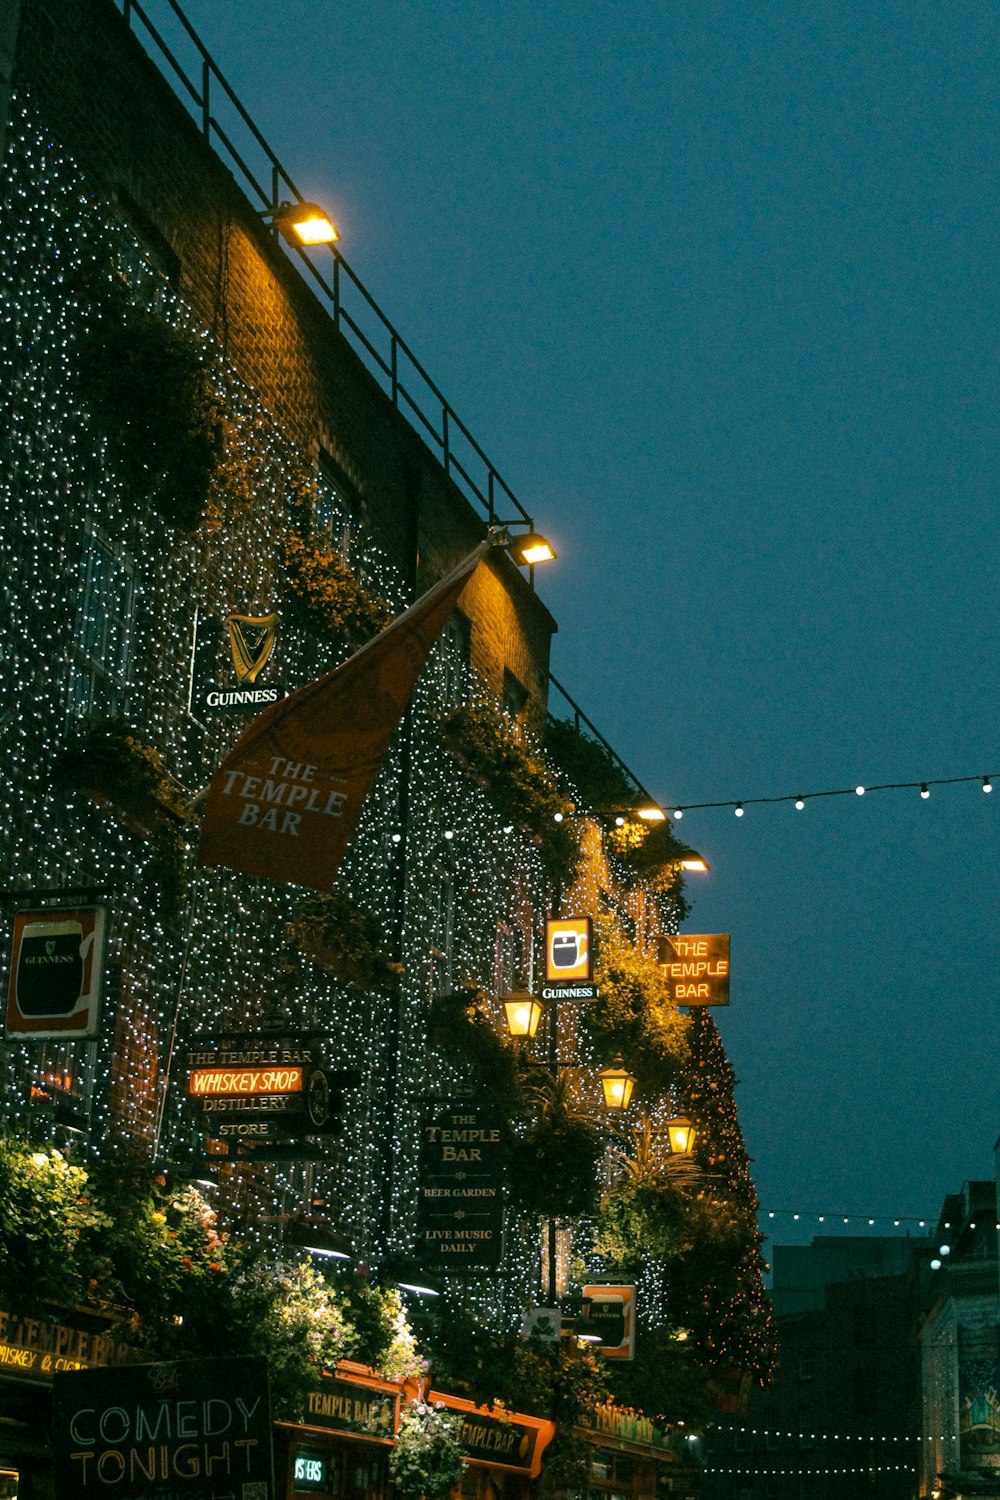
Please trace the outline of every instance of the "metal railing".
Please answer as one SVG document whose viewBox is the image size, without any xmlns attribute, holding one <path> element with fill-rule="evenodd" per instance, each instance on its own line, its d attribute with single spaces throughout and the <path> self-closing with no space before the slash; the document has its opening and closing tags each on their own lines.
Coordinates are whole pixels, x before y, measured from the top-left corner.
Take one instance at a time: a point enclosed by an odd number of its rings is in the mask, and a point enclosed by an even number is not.
<svg viewBox="0 0 1000 1500">
<path fill-rule="evenodd" d="M 548 676 L 549 687 L 555 689 L 572 711 L 574 727 L 578 733 L 582 732 L 581 725 L 585 725 L 591 736 L 596 739 L 617 766 L 632 784 L 641 797 L 651 804 L 655 804 L 655 800 L 605 738 L 580 706 L 550 672 Z M 555 718 L 550 707 L 549 718 Z"/>
<path fill-rule="evenodd" d="M 292 246 L 301 270 L 329 304 L 333 323 L 389 393 L 394 405 L 440 459 L 444 470 L 464 495 L 483 509 L 489 525 L 526 524 L 533 531 L 533 520 L 415 355 L 338 250 L 332 245 L 320 248 L 330 255 L 328 275 L 304 251 Z M 264 212 L 274 212 L 282 202 L 304 203 L 305 199 L 255 124 L 175 0 L 163 0 L 179 27 L 179 42 L 193 51 L 188 63 L 179 56 L 180 46 L 157 27 L 139 0 L 116 0 L 124 19 L 195 119 L 204 138 L 234 170 L 238 181 Z M 237 144 L 236 134 L 243 134 L 247 144 Z M 252 153 L 257 159 L 253 166 L 246 158 Z"/>
</svg>

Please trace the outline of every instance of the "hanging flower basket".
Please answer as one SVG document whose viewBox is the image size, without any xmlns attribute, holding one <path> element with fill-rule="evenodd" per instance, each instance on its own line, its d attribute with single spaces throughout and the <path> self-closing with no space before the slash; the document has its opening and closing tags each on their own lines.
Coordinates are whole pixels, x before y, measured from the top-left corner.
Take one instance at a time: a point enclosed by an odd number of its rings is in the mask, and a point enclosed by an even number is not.
<svg viewBox="0 0 1000 1500">
<path fill-rule="evenodd" d="M 556 777 L 542 753 L 516 721 L 484 702 L 453 707 L 437 720 L 443 745 L 473 781 L 482 785 L 501 818 L 519 828 L 536 845 L 549 883 L 565 892 L 576 880 L 581 860 L 580 842 L 571 823 L 555 820 L 572 810 L 572 804 L 560 788 Z"/>
<path fill-rule="evenodd" d="M 288 530 L 283 539 L 282 554 L 287 590 L 286 613 L 307 631 L 360 645 L 378 633 L 389 620 L 389 609 L 382 599 L 365 588 L 327 538 L 312 536 L 304 526 Z"/>
<path fill-rule="evenodd" d="M 461 1479 L 464 1469 L 464 1454 L 461 1444 L 462 1416 L 443 1408 L 416 1401 L 403 1413 L 389 1461 L 389 1469 L 395 1490 L 402 1500 L 442 1500 Z"/>
<path fill-rule="evenodd" d="M 89 721 L 58 753 L 52 767 L 52 785 L 66 793 L 78 793 L 111 816 L 114 821 L 154 848 L 155 873 L 162 884 L 168 906 L 180 899 L 182 861 L 187 842 L 183 828 L 191 816 L 185 792 L 167 770 L 162 754 L 132 732 L 121 720 Z"/>
<path fill-rule="evenodd" d="M 405 967 L 388 959 L 383 952 L 383 938 L 379 923 L 372 915 L 358 907 L 339 884 L 330 895 L 316 895 L 304 901 L 285 932 L 303 956 L 328 975 L 363 989 L 397 983 Z"/>
</svg>

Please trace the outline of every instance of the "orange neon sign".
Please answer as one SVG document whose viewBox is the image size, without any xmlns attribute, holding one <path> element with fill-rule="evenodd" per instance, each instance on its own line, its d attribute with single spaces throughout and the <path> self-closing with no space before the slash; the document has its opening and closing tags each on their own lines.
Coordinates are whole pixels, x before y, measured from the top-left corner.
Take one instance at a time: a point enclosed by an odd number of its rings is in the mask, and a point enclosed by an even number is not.
<svg viewBox="0 0 1000 1500">
<path fill-rule="evenodd" d="M 269 1095 L 299 1093 L 303 1090 L 303 1067 L 226 1067 L 193 1069 L 189 1075 L 188 1093 L 194 1096 L 240 1096 L 265 1094 Z"/>
</svg>

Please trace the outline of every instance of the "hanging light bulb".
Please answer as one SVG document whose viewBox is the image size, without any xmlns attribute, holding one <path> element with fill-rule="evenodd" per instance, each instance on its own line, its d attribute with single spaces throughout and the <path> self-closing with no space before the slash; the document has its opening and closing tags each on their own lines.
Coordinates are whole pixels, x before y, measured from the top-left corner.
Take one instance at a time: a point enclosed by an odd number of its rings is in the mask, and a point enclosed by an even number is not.
<svg viewBox="0 0 1000 1500">
<path fill-rule="evenodd" d="M 984 793 L 990 793 L 993 788 L 989 776 L 983 776 L 983 782 L 982 789 Z"/>
<path fill-rule="evenodd" d="M 930 792 L 926 783 L 921 784 L 920 793 L 921 798 L 925 800 L 930 797 Z"/>
<path fill-rule="evenodd" d="M 742 803 L 738 803 L 734 811 L 736 817 L 742 817 L 744 814 L 744 809 Z"/>
<path fill-rule="evenodd" d="M 862 785 L 856 785 L 855 791 L 858 796 L 864 796 L 866 788 Z"/>
<path fill-rule="evenodd" d="M 797 810 L 802 810 L 805 805 L 805 800 L 801 797 L 797 797 L 794 805 Z"/>
</svg>

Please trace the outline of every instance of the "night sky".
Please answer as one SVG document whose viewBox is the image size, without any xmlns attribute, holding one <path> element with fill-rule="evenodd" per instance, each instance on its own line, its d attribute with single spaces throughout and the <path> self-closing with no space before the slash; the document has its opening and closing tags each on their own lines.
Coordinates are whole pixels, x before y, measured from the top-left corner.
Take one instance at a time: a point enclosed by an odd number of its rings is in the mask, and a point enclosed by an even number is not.
<svg viewBox="0 0 1000 1500">
<path fill-rule="evenodd" d="M 992 1173 L 998 1103 L 997 696 L 997 149 L 1000 13 L 992 2 L 700 0 L 693 4 L 379 0 L 351 7 L 320 0 L 185 0 L 188 16 L 299 188 L 332 211 L 345 255 L 560 554 L 537 583 L 559 623 L 552 669 L 644 785 L 667 805 L 995 774 L 995 793 L 969 783 L 806 802 L 688 813 L 676 831 L 710 859 L 709 877 L 691 877 L 691 931 L 732 933 L 732 1006 L 715 1014 L 740 1081 L 737 1100 L 763 1209 L 783 1211 L 765 1226 L 783 1244 L 823 1231 L 817 1213 L 894 1217 L 936 1215 L 945 1194 Z"/>
</svg>

